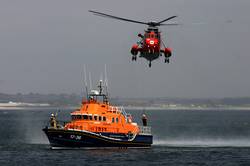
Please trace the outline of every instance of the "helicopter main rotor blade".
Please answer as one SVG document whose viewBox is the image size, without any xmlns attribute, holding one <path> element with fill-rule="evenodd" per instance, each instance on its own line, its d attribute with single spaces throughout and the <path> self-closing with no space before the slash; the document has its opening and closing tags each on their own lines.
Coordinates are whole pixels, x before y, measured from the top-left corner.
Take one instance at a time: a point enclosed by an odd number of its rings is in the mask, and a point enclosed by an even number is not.
<svg viewBox="0 0 250 166">
<path fill-rule="evenodd" d="M 89 12 L 94 13 L 96 15 L 104 17 L 108 17 L 109 18 L 121 20 L 129 22 L 141 24 L 145 24 L 148 25 L 148 23 L 144 22 L 142 22 L 134 20 L 124 18 L 120 17 L 118 17 L 110 15 L 103 13 L 90 10 L 89 11 Z"/>
<path fill-rule="evenodd" d="M 177 26 L 182 25 L 184 24 L 176 23 L 170 23 L 168 24 L 160 24 L 160 26 Z"/>
<path fill-rule="evenodd" d="M 159 24 L 160 24 L 167 21 L 172 19 L 178 16 L 172 16 L 159 22 L 156 23 Z"/>
</svg>

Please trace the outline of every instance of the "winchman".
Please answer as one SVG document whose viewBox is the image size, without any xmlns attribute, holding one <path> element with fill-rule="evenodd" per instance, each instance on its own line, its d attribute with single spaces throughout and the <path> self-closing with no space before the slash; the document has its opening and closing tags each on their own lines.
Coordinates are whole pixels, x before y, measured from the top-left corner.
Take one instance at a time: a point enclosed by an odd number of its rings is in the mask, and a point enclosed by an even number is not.
<svg viewBox="0 0 250 166">
<path fill-rule="evenodd" d="M 141 46 L 143 45 L 144 38 L 144 35 L 140 34 L 138 34 L 138 37 L 142 38 L 140 39 L 141 40 L 136 43 Z"/>
</svg>

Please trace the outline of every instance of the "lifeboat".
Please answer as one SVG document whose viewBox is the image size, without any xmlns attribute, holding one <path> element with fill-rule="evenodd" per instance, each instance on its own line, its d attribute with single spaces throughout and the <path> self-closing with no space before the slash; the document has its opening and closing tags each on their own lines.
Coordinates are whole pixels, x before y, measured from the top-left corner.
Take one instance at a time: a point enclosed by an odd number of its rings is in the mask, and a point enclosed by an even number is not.
<svg viewBox="0 0 250 166">
<path fill-rule="evenodd" d="M 83 148 L 118 147 L 122 148 L 137 147 L 142 147 L 146 148 L 151 146 L 153 142 L 153 137 L 151 133 L 151 127 L 147 125 L 147 119 L 144 114 L 142 118 L 143 124 L 144 125 L 140 126 L 132 120 L 132 115 L 127 113 L 126 112 L 123 107 L 113 106 L 109 103 L 107 91 L 105 95 L 102 91 L 103 88 L 102 81 L 100 81 L 98 86 L 100 90 L 91 90 L 87 95 L 86 99 L 82 103 L 79 109 L 74 110 L 71 114 L 71 121 L 67 122 L 62 125 L 57 120 L 56 115 L 52 114 L 51 113 L 50 122 L 43 130 L 47 136 L 50 143 L 51 149 L 62 148 Z"/>
</svg>

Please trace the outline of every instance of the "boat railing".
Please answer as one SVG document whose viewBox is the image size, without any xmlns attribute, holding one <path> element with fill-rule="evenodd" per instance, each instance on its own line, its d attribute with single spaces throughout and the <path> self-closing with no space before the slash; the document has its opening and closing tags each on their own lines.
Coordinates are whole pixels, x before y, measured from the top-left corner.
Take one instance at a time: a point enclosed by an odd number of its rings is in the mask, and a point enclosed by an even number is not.
<svg viewBox="0 0 250 166">
<path fill-rule="evenodd" d="M 48 121 L 46 126 L 49 128 L 55 128 L 60 129 L 64 128 L 64 126 L 69 122 L 65 121 L 60 121 L 56 120 L 56 127 L 50 125 L 52 124 L 49 122 Z"/>
<path fill-rule="evenodd" d="M 132 123 L 132 115 L 129 113 L 127 113 L 126 116 L 126 122 Z"/>
<path fill-rule="evenodd" d="M 139 134 L 144 135 L 151 135 L 151 127 L 147 126 L 139 126 L 139 131 L 140 129 Z"/>
<path fill-rule="evenodd" d="M 110 111 L 114 113 L 121 113 L 123 116 L 124 114 L 124 116 L 127 122 L 128 116 L 128 115 L 125 110 L 124 107 L 120 106 L 110 106 L 109 108 L 109 112 Z"/>
<path fill-rule="evenodd" d="M 109 111 L 120 113 L 124 112 L 124 108 L 123 107 L 115 106 L 110 106 L 109 109 Z"/>
</svg>

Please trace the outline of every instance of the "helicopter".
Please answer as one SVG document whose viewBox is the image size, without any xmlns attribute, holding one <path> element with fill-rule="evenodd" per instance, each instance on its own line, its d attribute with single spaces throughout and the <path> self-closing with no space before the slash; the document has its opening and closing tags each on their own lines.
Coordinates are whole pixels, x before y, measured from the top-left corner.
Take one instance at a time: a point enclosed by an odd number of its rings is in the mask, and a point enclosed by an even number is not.
<svg viewBox="0 0 250 166">
<path fill-rule="evenodd" d="M 136 61 L 138 53 L 140 53 L 139 57 L 144 58 L 148 61 L 149 61 L 149 67 L 151 67 L 152 63 L 151 64 L 152 61 L 157 59 L 161 56 L 164 55 L 165 59 L 164 63 L 168 63 L 170 62 L 169 58 L 172 56 L 172 52 L 171 48 L 167 47 L 164 43 L 161 38 L 161 33 L 158 28 L 160 26 L 165 26 L 180 25 L 176 23 L 167 23 L 169 24 L 163 23 L 167 21 L 168 21 L 177 17 L 178 16 L 172 16 L 158 22 L 153 21 L 149 22 L 145 22 L 128 19 L 111 15 L 91 10 L 88 11 L 92 13 L 95 15 L 109 18 L 116 19 L 129 22 L 141 24 L 148 25 L 148 26 L 143 35 L 139 33 L 138 36 L 140 39 L 137 43 L 133 45 L 130 52 L 131 52 L 132 56 L 132 61 Z"/>
</svg>

